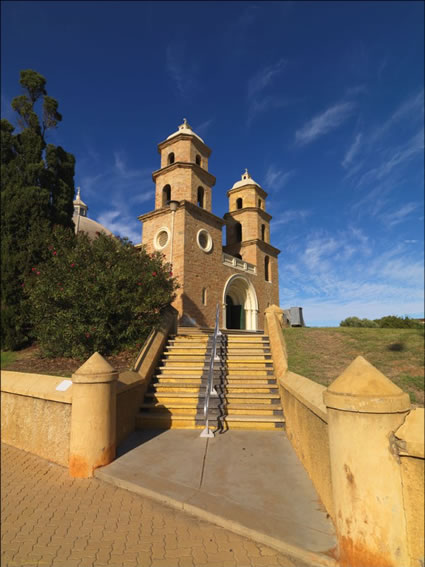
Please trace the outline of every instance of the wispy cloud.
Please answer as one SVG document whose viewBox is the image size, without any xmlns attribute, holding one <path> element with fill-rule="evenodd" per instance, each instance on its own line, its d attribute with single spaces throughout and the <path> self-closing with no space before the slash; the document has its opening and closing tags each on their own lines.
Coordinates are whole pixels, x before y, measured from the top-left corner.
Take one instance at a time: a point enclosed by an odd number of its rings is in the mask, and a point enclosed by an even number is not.
<svg viewBox="0 0 425 567">
<path fill-rule="evenodd" d="M 346 153 L 342 162 L 342 167 L 346 168 L 352 164 L 353 160 L 358 153 L 360 148 L 360 144 L 362 139 L 362 133 L 358 133 L 355 138 L 350 147 Z"/>
<path fill-rule="evenodd" d="M 360 85 L 356 85 L 351 87 L 348 87 L 345 92 L 347 97 L 352 97 L 356 96 L 360 94 L 366 94 L 368 91 L 367 85 L 361 84 Z"/>
<path fill-rule="evenodd" d="M 150 175 L 151 171 L 148 169 L 133 169 L 128 167 L 125 152 L 121 151 L 114 151 L 114 165 L 117 171 L 122 177 L 126 179 L 130 179 L 145 176 Z"/>
<path fill-rule="evenodd" d="M 395 226 L 407 220 L 407 218 L 413 211 L 417 210 L 420 205 L 419 203 L 409 202 L 404 205 L 400 208 L 395 211 L 381 214 L 380 218 L 384 223 L 390 227 Z"/>
<path fill-rule="evenodd" d="M 184 98 L 189 98 L 195 94 L 199 88 L 199 84 L 195 77 L 197 70 L 197 66 L 192 59 L 190 62 L 186 56 L 184 44 L 180 42 L 172 42 L 166 48 L 166 67 L 169 74 L 176 86 L 179 94 Z"/>
<path fill-rule="evenodd" d="M 97 221 L 106 227 L 115 234 L 124 237 L 128 237 L 132 242 L 137 243 L 141 241 L 141 228 L 138 230 L 129 223 L 133 220 L 123 215 L 121 210 L 113 210 L 111 211 L 106 211 L 98 216 Z"/>
<path fill-rule="evenodd" d="M 334 105 L 314 117 L 309 121 L 295 133 L 295 141 L 297 145 L 305 145 L 310 143 L 322 136 L 337 128 L 347 120 L 352 115 L 355 105 L 353 102 L 343 102 Z"/>
<path fill-rule="evenodd" d="M 251 124 L 255 117 L 259 114 L 269 109 L 281 107 L 290 103 L 280 95 L 274 94 L 265 94 L 265 91 L 272 86 L 285 69 L 287 65 L 286 59 L 281 59 L 275 63 L 264 67 L 260 70 L 248 80 L 247 88 L 248 110 L 247 124 Z"/>
<path fill-rule="evenodd" d="M 414 122 L 415 125 L 423 124 L 424 108 L 424 89 L 410 96 L 400 104 L 387 120 L 386 120 L 372 131 L 369 137 L 369 142 L 371 145 L 375 144 L 383 138 L 391 129 L 402 121 Z"/>
<path fill-rule="evenodd" d="M 286 246 L 281 246 L 288 252 L 284 271 L 281 275 L 281 302 L 284 307 L 295 305 L 302 306 L 307 324 L 311 325 L 328 323 L 334 325 L 346 317 L 355 315 L 361 317 L 374 318 L 390 314 L 410 314 L 423 312 L 423 264 L 407 244 L 385 246 L 382 241 L 377 242 L 370 239 L 359 227 L 353 226 L 346 230 L 333 232 L 325 231 L 308 233 L 291 241 L 290 257 Z"/>
<path fill-rule="evenodd" d="M 311 215 L 311 211 L 307 210 L 288 210 L 275 216 L 271 225 L 272 231 L 277 227 L 296 221 L 304 221 L 307 217 Z"/>
<path fill-rule="evenodd" d="M 211 118 L 194 127 L 194 131 L 199 134 L 203 136 L 205 136 L 205 135 L 214 121 L 215 120 Z"/>
<path fill-rule="evenodd" d="M 281 189 L 285 186 L 290 178 L 295 174 L 295 170 L 286 171 L 279 169 L 274 165 L 270 165 L 266 172 L 264 184 L 267 189 L 271 191 Z"/>
<path fill-rule="evenodd" d="M 281 74 L 286 67 L 287 63 L 284 59 L 280 59 L 279 61 L 263 68 L 252 77 L 248 82 L 248 98 L 252 99 L 256 96 L 271 84 L 274 80 L 277 77 Z"/>
<path fill-rule="evenodd" d="M 104 225 L 115 234 L 129 237 L 132 241 L 139 242 L 141 230 L 137 216 L 153 207 L 154 191 L 151 175 L 153 168 L 137 168 L 131 167 L 127 154 L 121 150 L 115 150 L 113 154 L 113 160 L 103 158 L 99 156 L 98 162 L 88 161 L 80 162 L 77 157 L 79 175 L 76 178 L 76 185 L 80 185 L 82 197 L 89 207 L 88 215 Z M 96 210 L 91 205 L 92 201 L 96 203 Z"/>
<path fill-rule="evenodd" d="M 382 161 L 377 167 L 374 167 L 362 174 L 357 184 L 358 187 L 368 184 L 375 181 L 380 181 L 391 173 L 392 173 L 393 169 L 402 165 L 403 165 L 418 154 L 422 154 L 424 147 L 424 132 L 423 129 L 404 144 L 395 148 L 388 149 L 385 153 L 387 154 L 387 158 Z"/>
</svg>

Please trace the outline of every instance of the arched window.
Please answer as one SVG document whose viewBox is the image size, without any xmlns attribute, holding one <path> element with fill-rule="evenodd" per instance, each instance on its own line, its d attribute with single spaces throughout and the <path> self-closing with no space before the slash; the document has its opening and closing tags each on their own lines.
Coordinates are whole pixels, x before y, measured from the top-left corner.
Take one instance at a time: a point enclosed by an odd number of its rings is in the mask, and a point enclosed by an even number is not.
<svg viewBox="0 0 425 567">
<path fill-rule="evenodd" d="M 171 189 L 170 185 L 167 184 L 163 189 L 162 192 L 162 206 L 166 206 L 167 204 L 171 199 Z"/>
<path fill-rule="evenodd" d="M 262 203 L 261 199 L 258 199 L 258 208 L 262 208 Z"/>
<path fill-rule="evenodd" d="M 236 242 L 241 242 L 242 240 L 242 227 L 241 223 L 236 223 L 235 231 L 236 233 Z"/>
<path fill-rule="evenodd" d="M 175 156 L 173 152 L 171 152 L 168 156 L 168 164 L 173 164 L 175 161 Z"/>
<path fill-rule="evenodd" d="M 238 198 L 236 201 L 236 205 L 237 209 L 242 209 L 243 205 L 243 201 L 242 198 Z"/>
<path fill-rule="evenodd" d="M 197 165 L 201 166 L 201 156 L 198 154 L 197 153 L 195 160 Z"/>
<path fill-rule="evenodd" d="M 207 305 L 207 290 L 208 289 L 204 288 L 202 290 L 202 303 L 203 305 Z"/>
<path fill-rule="evenodd" d="M 261 238 L 264 242 L 265 240 L 265 226 L 263 223 L 261 226 Z"/>
<path fill-rule="evenodd" d="M 265 276 L 265 281 L 271 281 L 270 278 L 270 258 L 267 256 L 266 255 L 264 260 Z"/>
<path fill-rule="evenodd" d="M 198 187 L 197 194 L 198 207 L 204 208 L 204 190 L 202 187 Z"/>
</svg>

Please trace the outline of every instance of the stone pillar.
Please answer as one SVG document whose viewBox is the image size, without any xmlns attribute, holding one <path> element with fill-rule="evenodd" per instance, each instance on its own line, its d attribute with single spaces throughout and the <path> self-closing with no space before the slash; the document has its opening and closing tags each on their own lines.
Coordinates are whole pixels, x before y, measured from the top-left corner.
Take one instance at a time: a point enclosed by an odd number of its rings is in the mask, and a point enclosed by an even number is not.
<svg viewBox="0 0 425 567">
<path fill-rule="evenodd" d="M 332 485 L 339 550 L 340 566 L 349 567 L 408 567 L 410 563 L 407 545 L 406 525 L 403 502 L 401 471 L 393 433 L 403 422 L 410 409 L 409 396 L 359 355 L 324 393 L 324 402 L 327 406 Z"/>
<path fill-rule="evenodd" d="M 111 463 L 115 457 L 116 447 L 116 383 L 118 374 L 97 351 L 73 374 L 71 431 L 69 463 L 69 469 L 71 477 L 84 478 L 92 477 L 95 468 Z"/>
</svg>

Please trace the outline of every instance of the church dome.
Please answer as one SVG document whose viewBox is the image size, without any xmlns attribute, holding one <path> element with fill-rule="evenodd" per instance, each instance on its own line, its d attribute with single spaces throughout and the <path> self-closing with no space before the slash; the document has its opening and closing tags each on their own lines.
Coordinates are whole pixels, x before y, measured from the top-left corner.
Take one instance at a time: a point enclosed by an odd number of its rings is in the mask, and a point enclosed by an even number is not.
<svg viewBox="0 0 425 567">
<path fill-rule="evenodd" d="M 96 234 L 102 232 L 106 235 L 110 236 L 114 236 L 113 233 L 101 224 L 94 220 L 81 215 L 73 214 L 73 220 L 75 227 L 75 233 L 84 232 L 88 234 L 89 238 L 94 239 L 99 234 Z"/>
<path fill-rule="evenodd" d="M 166 138 L 168 140 L 180 134 L 184 134 L 191 135 L 197 138 L 204 144 L 206 144 L 205 143 L 202 138 L 193 131 L 191 127 L 187 122 L 186 118 L 183 119 L 183 124 L 180 125 L 178 131 L 175 132 Z"/>
<path fill-rule="evenodd" d="M 101 232 L 109 236 L 114 236 L 112 232 L 96 221 L 87 217 L 88 206 L 82 201 L 80 193 L 80 187 L 78 187 L 76 199 L 73 201 L 74 207 L 74 211 L 72 219 L 75 226 L 75 234 L 82 232 L 87 233 L 90 239 L 96 238 L 97 234 Z"/>
<path fill-rule="evenodd" d="M 241 176 L 241 180 L 237 181 L 232 187 L 231 189 L 236 189 L 246 185 L 255 185 L 261 188 L 261 187 L 250 175 L 247 169 L 245 169 L 245 173 Z"/>
</svg>

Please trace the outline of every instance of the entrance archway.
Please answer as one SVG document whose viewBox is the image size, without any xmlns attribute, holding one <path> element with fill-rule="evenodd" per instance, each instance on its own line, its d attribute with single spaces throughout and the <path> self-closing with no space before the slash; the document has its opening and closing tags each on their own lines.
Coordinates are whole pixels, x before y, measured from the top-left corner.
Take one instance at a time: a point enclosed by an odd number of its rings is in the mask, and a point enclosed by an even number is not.
<svg viewBox="0 0 425 567">
<path fill-rule="evenodd" d="M 244 276 L 237 274 L 230 277 L 225 284 L 223 292 L 223 325 L 228 329 L 257 330 L 258 318 L 258 303 L 255 290 L 251 282 Z"/>
</svg>

